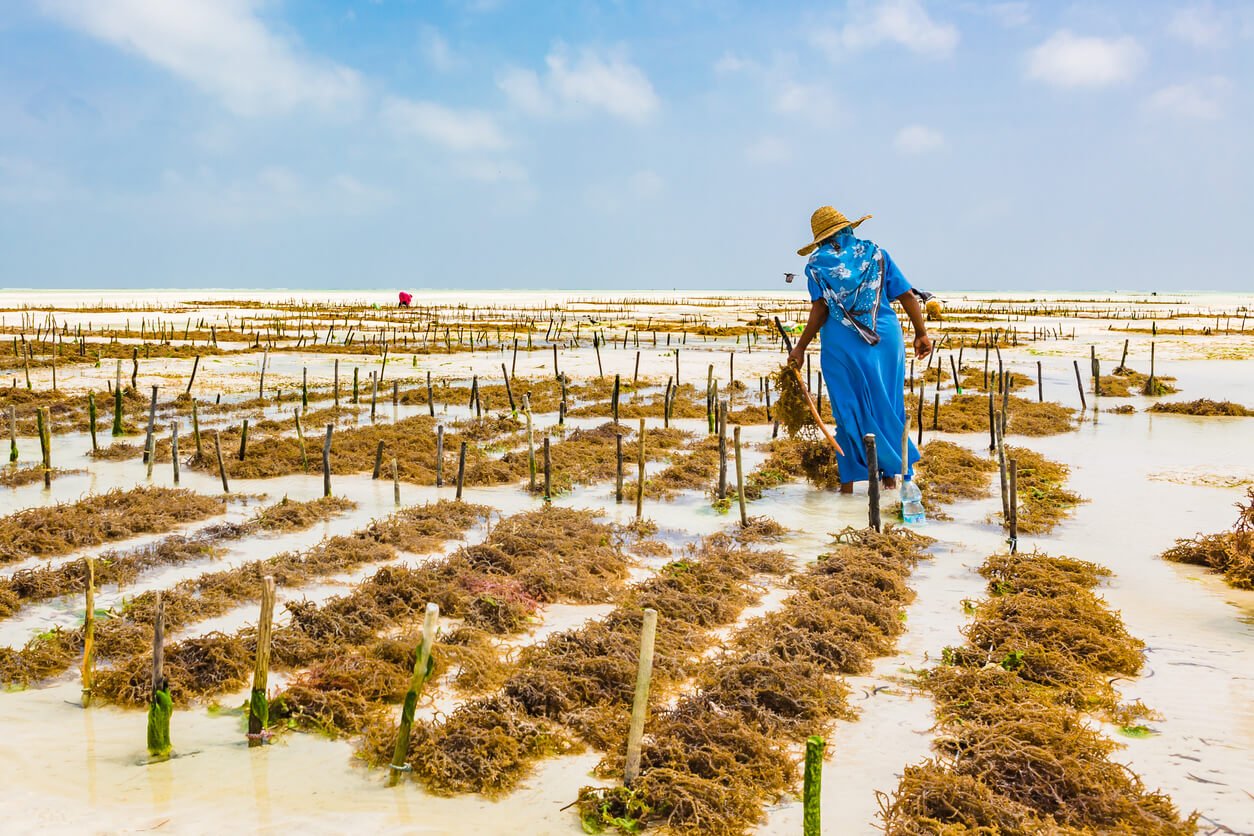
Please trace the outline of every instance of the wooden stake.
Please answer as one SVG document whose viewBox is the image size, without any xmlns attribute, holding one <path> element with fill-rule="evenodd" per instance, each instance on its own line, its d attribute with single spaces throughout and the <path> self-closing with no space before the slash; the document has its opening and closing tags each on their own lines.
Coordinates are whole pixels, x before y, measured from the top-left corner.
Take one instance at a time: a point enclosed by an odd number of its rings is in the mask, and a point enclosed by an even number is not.
<svg viewBox="0 0 1254 836">
<path fill-rule="evenodd" d="M 92 452 L 98 451 L 97 432 L 97 410 L 94 393 L 89 392 L 88 397 L 89 427 L 92 446 Z"/>
<path fill-rule="evenodd" d="M 863 437 L 868 473 L 868 525 L 877 532 L 881 530 L 879 469 L 876 446 L 876 436 L 872 433 L 868 433 Z"/>
<path fill-rule="evenodd" d="M 1081 375 L 1078 364 L 1078 360 L 1073 360 L 1073 365 L 1082 408 L 1081 415 L 1081 420 L 1087 409 L 1086 400 L 1082 383 Z"/>
<path fill-rule="evenodd" d="M 266 731 L 269 724 L 267 691 L 271 649 L 271 642 L 275 596 L 275 579 L 271 574 L 263 578 L 260 608 L 260 614 L 257 626 L 257 644 L 249 706 L 247 739 L 250 749 L 264 745 L 267 736 Z"/>
<path fill-rule="evenodd" d="M 616 490 L 615 494 L 616 502 L 621 504 L 623 500 L 624 477 L 623 441 L 622 432 L 616 433 Z"/>
<path fill-rule="evenodd" d="M 200 359 L 200 355 L 195 355 L 193 366 L 185 392 L 190 395 L 194 381 L 197 372 Z"/>
<path fill-rule="evenodd" d="M 394 506 L 399 508 L 401 505 L 401 500 L 398 461 L 394 456 L 391 460 L 391 467 L 394 491 Z"/>
<path fill-rule="evenodd" d="M 241 428 L 240 445 L 238 455 L 239 461 L 245 461 L 246 457 L 246 452 L 249 418 L 243 418 Z"/>
<path fill-rule="evenodd" d="M 433 390 L 430 371 L 426 371 L 426 378 L 427 398 L 429 413 L 430 417 L 435 418 L 435 412 Z"/>
<path fill-rule="evenodd" d="M 1017 459 L 1011 458 L 1008 463 L 1009 471 L 1009 546 L 1011 554 L 1016 554 L 1018 534 L 1017 521 Z"/>
<path fill-rule="evenodd" d="M 436 429 L 435 479 L 437 488 L 442 487 L 443 483 L 443 469 L 444 429 L 442 425 L 438 425 Z"/>
<path fill-rule="evenodd" d="M 741 441 L 741 428 L 738 424 L 734 429 L 734 446 L 737 490 L 741 524 L 743 528 L 747 526 L 747 517 L 743 469 Z"/>
<path fill-rule="evenodd" d="M 642 416 L 639 420 L 638 437 L 639 441 L 638 452 L 638 469 L 636 499 L 636 517 L 639 521 L 642 517 L 643 500 L 645 479 L 645 445 L 646 441 L 645 420 Z"/>
<path fill-rule="evenodd" d="M 1039 359 L 1037 362 L 1036 360 L 1037 372 L 1038 396 L 1038 402 L 1043 402 L 1043 384 L 1042 363 Z"/>
<path fill-rule="evenodd" d="M 81 670 L 82 694 L 81 703 L 84 708 L 90 707 L 94 682 L 95 649 L 94 645 L 95 611 L 94 601 L 95 595 L 95 558 L 89 555 L 85 558 L 86 570 L 84 636 L 84 653 Z"/>
<path fill-rule="evenodd" d="M 173 483 L 176 487 L 180 482 L 180 469 L 178 439 L 178 421 L 171 421 L 171 430 L 172 434 L 171 441 Z"/>
<path fill-rule="evenodd" d="M 408 770 L 406 763 L 417 700 L 423 686 L 433 671 L 431 652 L 438 623 L 439 613 L 438 604 L 428 603 L 426 607 L 422 638 L 413 669 L 409 686 L 404 699 L 396 743 L 390 768 L 388 786 L 394 786 L 398 783 L 401 773 Z"/>
<path fill-rule="evenodd" d="M 376 480 L 380 477 L 384 447 L 384 441 L 380 440 L 377 445 L 374 465 L 372 473 L 372 480 Z"/>
<path fill-rule="evenodd" d="M 331 467 L 330 456 L 334 424 L 327 424 L 325 438 L 322 453 L 322 460 L 324 491 L 324 497 L 329 497 L 332 495 L 331 488 Z"/>
<path fill-rule="evenodd" d="M 309 468 L 305 438 L 303 430 L 303 426 L 300 415 L 300 410 L 294 409 L 293 412 L 300 450 L 303 471 L 307 473 Z"/>
<path fill-rule="evenodd" d="M 221 450 L 220 439 L 220 433 L 215 430 L 214 435 L 214 439 L 216 459 L 219 470 L 224 493 L 229 493 L 228 478 Z"/>
<path fill-rule="evenodd" d="M 144 448 L 143 457 L 143 462 L 147 464 L 153 453 L 154 441 L 155 414 L 156 408 L 158 386 L 152 385 L 151 392 L 150 407 Z"/>
<path fill-rule="evenodd" d="M 634 783 L 640 772 L 641 747 L 645 723 L 647 718 L 649 693 L 652 670 L 657 619 L 658 615 L 654 608 L 646 608 L 643 612 L 638 668 L 629 727 L 624 775 L 624 784 L 629 787 Z"/>
<path fill-rule="evenodd" d="M 456 500 L 462 500 L 467 450 L 467 441 L 460 442 L 456 490 Z"/>
<path fill-rule="evenodd" d="M 543 499 L 547 503 L 551 502 L 551 463 L 550 440 L 547 435 L 543 440 L 543 461 L 544 483 Z"/>
<path fill-rule="evenodd" d="M 718 416 L 717 422 L 718 436 L 718 478 L 717 491 L 719 500 L 725 500 L 727 493 L 727 463 L 727 438 L 726 417 L 728 409 L 727 401 L 722 401 L 717 404 Z"/>
<path fill-rule="evenodd" d="M 198 402 L 193 398 L 191 411 L 192 419 L 193 436 L 196 452 L 197 462 L 203 458 L 202 451 L 201 435 L 198 418 Z"/>
</svg>

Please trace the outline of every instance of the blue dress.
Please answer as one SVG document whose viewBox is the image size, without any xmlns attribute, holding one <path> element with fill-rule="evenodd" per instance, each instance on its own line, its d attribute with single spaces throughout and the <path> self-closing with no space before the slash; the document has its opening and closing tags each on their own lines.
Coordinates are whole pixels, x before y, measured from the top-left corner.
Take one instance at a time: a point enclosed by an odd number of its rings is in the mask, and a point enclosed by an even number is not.
<svg viewBox="0 0 1254 836">
<path fill-rule="evenodd" d="M 905 349 L 901 328 L 892 307 L 892 301 L 912 288 L 885 250 L 879 249 L 883 256 L 882 300 L 875 317 L 875 330 L 879 337 L 878 343 L 872 346 L 852 327 L 830 311 L 820 331 L 822 372 L 836 424 L 835 438 L 845 453 L 836 457 L 842 482 L 867 481 L 868 473 L 863 438 L 868 432 L 876 436 L 878 465 L 882 475 L 902 474 L 901 444 L 906 420 L 904 397 L 905 369 Z M 831 260 L 831 245 L 824 245 L 805 267 L 812 302 L 824 299 L 823 289 L 815 274 L 821 267 L 825 255 Z M 912 441 L 908 441 L 910 465 L 918 460 L 920 454 Z"/>
</svg>

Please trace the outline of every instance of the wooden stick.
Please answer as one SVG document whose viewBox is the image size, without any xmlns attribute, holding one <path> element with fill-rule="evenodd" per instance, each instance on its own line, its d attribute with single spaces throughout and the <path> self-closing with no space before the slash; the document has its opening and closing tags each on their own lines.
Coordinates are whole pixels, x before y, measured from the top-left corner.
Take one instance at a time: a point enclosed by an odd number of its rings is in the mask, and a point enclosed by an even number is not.
<svg viewBox="0 0 1254 836">
<path fill-rule="evenodd" d="M 868 433 L 863 437 L 868 473 L 868 525 L 877 532 L 881 530 L 880 497 L 879 471 L 876 444 L 876 436 L 872 433 Z"/>
<path fill-rule="evenodd" d="M 616 487 L 615 498 L 617 503 L 621 504 L 623 500 L 624 478 L 623 438 L 621 432 L 616 432 Z"/>
<path fill-rule="evenodd" d="M 374 465 L 372 473 L 372 480 L 376 480 L 380 477 L 384 447 L 384 441 L 380 440 L 377 445 Z"/>
<path fill-rule="evenodd" d="M 1036 363 L 1037 368 L 1038 402 L 1043 402 L 1043 386 L 1042 363 L 1039 359 Z"/>
<path fill-rule="evenodd" d="M 391 764 L 388 786 L 396 786 L 402 772 L 407 771 L 406 763 L 417 700 L 423 686 L 433 671 L 431 652 L 438 623 L 439 613 L 438 604 L 428 603 L 426 607 L 422 638 L 411 676 L 409 687 L 404 698 L 397 739 Z"/>
<path fill-rule="evenodd" d="M 180 469 L 178 439 L 178 421 L 171 421 L 171 428 L 172 435 L 171 440 L 173 483 L 176 487 L 180 482 Z"/>
<path fill-rule="evenodd" d="M 331 469 L 330 456 L 334 424 L 330 423 L 326 427 L 326 431 L 324 443 L 322 451 L 322 460 L 324 491 L 324 497 L 329 497 L 332 495 L 331 488 Z"/>
<path fill-rule="evenodd" d="M 185 392 L 190 395 L 197 371 L 201 355 L 197 354 L 194 359 L 193 367 L 189 379 Z"/>
<path fill-rule="evenodd" d="M 224 493 L 229 493 L 228 478 L 221 450 L 220 439 L 220 433 L 215 430 L 214 435 L 214 439 L 216 459 L 219 471 Z"/>
<path fill-rule="evenodd" d="M 462 500 L 467 450 L 467 441 L 460 442 L 456 490 L 456 500 Z"/>
<path fill-rule="evenodd" d="M 427 398 L 429 413 L 430 417 L 435 418 L 435 412 L 433 392 L 430 370 L 429 369 L 426 373 L 426 380 Z"/>
<path fill-rule="evenodd" d="M 728 468 L 726 418 L 728 407 L 727 401 L 722 401 L 717 404 L 718 416 L 717 424 L 718 428 L 718 477 L 717 492 L 719 500 L 725 500 L 727 494 Z"/>
<path fill-rule="evenodd" d="M 245 461 L 249 421 L 249 418 L 243 418 L 241 428 L 240 445 L 238 455 L 239 461 Z"/>
<path fill-rule="evenodd" d="M 821 819 L 821 781 L 825 742 L 821 736 L 813 735 L 806 740 L 803 791 L 803 836 L 822 836 Z"/>
<path fill-rule="evenodd" d="M 158 387 L 154 384 L 151 389 L 151 394 L 150 407 L 143 456 L 143 462 L 147 463 L 153 454 L 154 440 L 155 415 L 156 409 Z"/>
<path fill-rule="evenodd" d="M 92 452 L 98 451 L 97 432 L 97 408 L 93 392 L 88 392 L 89 427 L 92 446 Z"/>
<path fill-rule="evenodd" d="M 645 474 L 645 445 L 646 441 L 645 420 L 642 416 L 639 421 L 638 439 L 639 443 L 638 450 L 638 471 L 636 497 L 636 516 L 638 520 L 642 518 L 642 514 Z"/>
<path fill-rule="evenodd" d="M 164 672 L 164 602 L 159 591 L 157 597 L 157 610 L 153 626 L 153 651 L 151 693 L 147 729 L 147 744 L 150 755 L 155 759 L 167 759 L 171 751 L 170 734 L 170 717 L 172 713 L 172 704 Z"/>
<path fill-rule="evenodd" d="M 1017 524 L 1017 459 L 1011 458 L 1008 463 L 1009 473 L 1009 546 L 1011 554 L 1017 554 L 1018 529 Z"/>
<path fill-rule="evenodd" d="M 307 473 L 309 468 L 307 454 L 306 443 L 300 414 L 300 410 L 294 409 L 293 411 L 298 440 L 301 456 L 303 471 Z"/>
<path fill-rule="evenodd" d="M 248 716 L 248 744 L 251 749 L 264 744 L 267 728 L 269 724 L 267 692 L 275 598 L 275 578 L 270 574 L 263 578 L 259 618 L 257 626 L 257 643 Z"/>
<path fill-rule="evenodd" d="M 438 424 L 436 431 L 435 479 L 437 488 L 443 486 L 443 471 L 444 427 Z"/>
<path fill-rule="evenodd" d="M 95 558 L 89 555 L 85 558 L 86 570 L 84 636 L 84 653 L 81 670 L 82 694 L 81 703 L 84 708 L 90 707 L 94 682 L 95 649 L 94 644 L 95 614 L 94 600 L 95 596 Z"/>
<path fill-rule="evenodd" d="M 733 432 L 737 490 L 740 516 L 742 528 L 747 526 L 747 517 L 743 469 L 741 441 L 741 427 L 737 425 Z"/>
<path fill-rule="evenodd" d="M 1087 411 L 1087 405 L 1078 364 L 1078 360 L 1073 360 L 1073 364 L 1077 385 L 1082 407 L 1081 419 L 1083 418 L 1083 414 Z"/>
<path fill-rule="evenodd" d="M 628 788 L 634 783 L 640 772 L 641 747 L 645 723 L 647 718 L 649 693 L 653 662 L 656 629 L 658 613 L 654 608 L 646 608 L 643 612 L 638 668 L 629 727 L 624 775 L 624 783 Z"/>
<path fill-rule="evenodd" d="M 399 508 L 401 505 L 401 500 L 398 461 L 395 456 L 391 460 L 391 467 L 394 491 L 394 506 Z"/>
<path fill-rule="evenodd" d="M 543 440 L 543 469 L 544 475 L 543 494 L 543 498 L 546 503 L 551 502 L 551 463 L 550 440 L 547 435 Z"/>
<path fill-rule="evenodd" d="M 17 436 L 16 427 L 16 406 L 11 404 L 9 407 L 9 428 L 10 446 L 9 459 L 10 463 L 18 461 L 19 453 L 16 440 Z"/>
</svg>

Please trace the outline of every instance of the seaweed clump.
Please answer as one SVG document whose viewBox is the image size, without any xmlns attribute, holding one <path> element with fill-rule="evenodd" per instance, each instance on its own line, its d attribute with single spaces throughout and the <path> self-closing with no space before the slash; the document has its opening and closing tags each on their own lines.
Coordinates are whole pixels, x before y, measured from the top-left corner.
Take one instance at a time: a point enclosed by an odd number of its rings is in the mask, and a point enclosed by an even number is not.
<svg viewBox="0 0 1254 836">
<path fill-rule="evenodd" d="M 33 556 L 48 557 L 69 553 L 78 549 L 124 539 L 140 534 L 163 532 L 183 523 L 196 521 L 224 511 L 223 499 L 203 496 L 187 490 L 152 487 L 139 487 L 129 490 L 117 489 L 89 496 L 76 502 L 25 509 L 0 519 L 0 564 L 13 562 Z"/>
<path fill-rule="evenodd" d="M 1063 486 L 1070 471 L 1066 465 L 1048 459 L 1038 452 L 1026 448 L 1006 446 L 1005 453 L 1007 460 L 1013 459 L 1017 462 L 1018 514 L 1018 531 L 1024 534 L 1042 534 L 1048 532 L 1069 515 L 1075 506 L 1085 501 L 1082 497 Z"/>
<path fill-rule="evenodd" d="M 1006 400 L 1007 418 L 1007 434 L 1030 436 L 1054 435 L 1075 430 L 1076 410 L 1050 401 L 1039 402 L 1011 395 Z M 937 418 L 937 427 L 940 431 L 953 433 L 988 432 L 989 428 L 988 396 L 972 394 L 953 395 L 941 404 Z M 1001 412 L 1001 398 L 997 397 L 994 403 L 997 414 Z"/>
<path fill-rule="evenodd" d="M 1230 531 L 1206 535 L 1199 534 L 1187 539 L 1177 539 L 1175 545 L 1162 554 L 1164 559 L 1174 562 L 1203 566 L 1223 575 L 1225 582 L 1232 587 L 1242 589 L 1254 589 L 1254 487 L 1249 487 L 1245 501 L 1236 503 L 1238 517 Z"/>
<path fill-rule="evenodd" d="M 916 481 L 922 491 L 926 509 L 935 516 L 939 513 L 941 506 L 960 500 L 985 498 L 991 495 L 992 474 L 998 469 L 995 462 L 952 442 L 937 439 L 927 443 L 921 450 L 921 457 L 916 467 Z"/>
<path fill-rule="evenodd" d="M 914 597 L 905 580 L 931 540 L 908 530 L 890 527 L 886 532 L 846 529 L 839 537 L 833 551 L 790 579 L 794 592 L 779 609 L 751 621 L 733 635 L 724 651 L 703 661 L 694 673 L 696 691 L 654 717 L 641 754 L 641 774 L 631 787 L 584 787 L 577 802 L 585 829 L 593 833 L 611 827 L 628 834 L 650 826 L 663 826 L 675 834 L 738 834 L 748 831 L 761 817 L 764 808 L 796 785 L 796 763 L 790 742 L 807 733 L 826 733 L 837 719 L 854 716 L 847 700 L 848 688 L 837 676 L 868 671 L 871 659 L 889 652 L 902 629 L 901 609 Z M 615 750 L 598 765 L 600 774 L 618 773 L 623 756 Z"/>
<path fill-rule="evenodd" d="M 1180 402 L 1155 403 L 1149 408 L 1149 412 L 1171 414 L 1179 414 L 1197 416 L 1208 416 L 1247 417 L 1254 416 L 1254 409 L 1228 401 L 1216 401 L 1208 399 L 1199 399 L 1194 401 Z"/>
<path fill-rule="evenodd" d="M 894 794 L 879 793 L 883 829 L 889 834 L 977 833 L 1031 834 L 1043 832 L 1180 834 L 1196 832 L 1196 814 L 1183 818 L 1166 794 L 1147 789 L 1136 774 L 1110 758 L 1118 745 L 1083 721 L 1083 713 L 1096 711 L 1120 723 L 1147 712 L 1143 705 L 1120 706 L 1110 678 L 1135 674 L 1140 670 L 1142 644 L 1126 632 L 1119 616 L 1091 590 L 1109 572 L 1093 564 L 1066 558 L 1035 555 L 993 555 L 980 570 L 989 580 L 989 598 L 977 607 L 963 647 L 945 649 L 942 665 L 927 672 L 923 683 L 936 699 L 939 731 L 936 757 L 906 769 Z"/>
</svg>

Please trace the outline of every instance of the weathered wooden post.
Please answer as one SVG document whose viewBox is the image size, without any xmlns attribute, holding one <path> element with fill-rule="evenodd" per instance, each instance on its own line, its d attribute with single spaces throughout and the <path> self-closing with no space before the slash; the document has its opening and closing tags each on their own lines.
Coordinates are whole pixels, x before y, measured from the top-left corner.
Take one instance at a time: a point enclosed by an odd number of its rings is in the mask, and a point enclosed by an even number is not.
<svg viewBox="0 0 1254 836">
<path fill-rule="evenodd" d="M 45 488 L 51 488 L 51 476 L 52 470 L 51 457 L 50 419 L 48 408 L 43 407 L 36 409 L 37 427 L 40 442 L 43 474 L 43 480 Z"/>
<path fill-rule="evenodd" d="M 149 414 L 143 456 L 143 462 L 147 464 L 153 453 L 154 441 L 155 414 L 156 410 L 158 386 L 154 385 L 151 388 L 151 396 Z"/>
<path fill-rule="evenodd" d="M 98 450 L 97 433 L 97 408 L 93 392 L 88 392 L 89 428 L 93 453 Z"/>
<path fill-rule="evenodd" d="M 1087 409 L 1086 400 L 1082 383 L 1081 375 L 1078 364 L 1078 360 L 1073 360 L 1073 364 L 1077 386 L 1081 402 L 1081 420 Z"/>
<path fill-rule="evenodd" d="M 178 422 L 176 420 L 171 422 L 171 447 L 172 463 L 173 483 L 175 486 L 179 485 L 180 479 L 180 468 L 178 438 Z"/>
<path fill-rule="evenodd" d="M 443 469 L 444 427 L 439 424 L 436 429 L 435 475 L 435 483 L 437 488 L 442 487 L 443 483 Z"/>
<path fill-rule="evenodd" d="M 376 480 L 380 478 L 385 441 L 381 440 L 377 444 L 374 465 L 372 472 L 372 480 Z"/>
<path fill-rule="evenodd" d="M 326 431 L 324 443 L 322 451 L 322 462 L 324 489 L 324 497 L 329 497 L 332 495 L 331 488 L 331 469 L 330 456 L 334 423 L 329 423 L 326 427 Z"/>
<path fill-rule="evenodd" d="M 400 483 L 397 457 L 391 458 L 391 468 L 394 492 L 394 506 L 399 508 L 401 504 Z"/>
<path fill-rule="evenodd" d="M 271 642 L 275 596 L 275 579 L 271 574 L 263 578 L 259 620 L 257 626 L 257 643 L 252 686 L 249 704 L 247 741 L 250 748 L 262 746 L 267 738 L 268 716 L 267 685 L 271 651 Z"/>
<path fill-rule="evenodd" d="M 868 469 L 868 525 L 877 532 L 881 530 L 879 471 L 876 444 L 876 436 L 872 433 L 867 433 L 863 439 Z"/>
<path fill-rule="evenodd" d="M 741 428 L 738 424 L 734 429 L 734 439 L 737 492 L 741 523 L 742 527 L 747 527 L 747 517 L 741 445 Z"/>
<path fill-rule="evenodd" d="M 638 668 L 627 741 L 626 760 L 624 770 L 624 784 L 629 787 L 634 783 L 640 772 L 641 747 L 645 723 L 647 718 L 649 693 L 653 662 L 656 629 L 658 613 L 654 608 L 646 608 L 643 612 Z"/>
<path fill-rule="evenodd" d="M 646 441 L 645 420 L 642 416 L 639 420 L 638 441 L 638 469 L 636 499 L 636 517 L 639 521 L 642 517 L 643 498 L 645 481 L 645 447 Z"/>
<path fill-rule="evenodd" d="M 1008 462 L 1009 474 L 1009 546 L 1011 554 L 1016 554 L 1018 533 L 1017 520 L 1017 460 L 1011 457 Z"/>
<path fill-rule="evenodd" d="M 228 478 L 221 450 L 220 439 L 220 433 L 215 430 L 214 435 L 214 441 L 216 458 L 224 493 L 229 493 L 229 489 Z"/>
<path fill-rule="evenodd" d="M 551 462 L 550 439 L 547 435 L 543 440 L 543 448 L 542 452 L 543 456 L 544 485 L 543 498 L 546 503 L 551 502 Z"/>
<path fill-rule="evenodd" d="M 616 439 L 616 489 L 615 496 L 616 502 L 621 504 L 623 500 L 624 478 L 623 439 L 621 432 L 617 432 L 615 437 Z"/>
<path fill-rule="evenodd" d="M 9 407 L 9 436 L 10 444 L 9 459 L 10 463 L 18 461 L 19 453 L 16 440 L 17 436 L 16 427 L 16 408 L 12 403 Z"/>
<path fill-rule="evenodd" d="M 240 444 L 237 458 L 241 461 L 245 461 L 246 457 L 247 440 L 248 434 L 249 418 L 242 418 Z"/>
<path fill-rule="evenodd" d="M 467 442 L 463 440 L 460 444 L 459 453 L 456 492 L 456 500 L 462 500 L 467 451 Z"/>
</svg>

